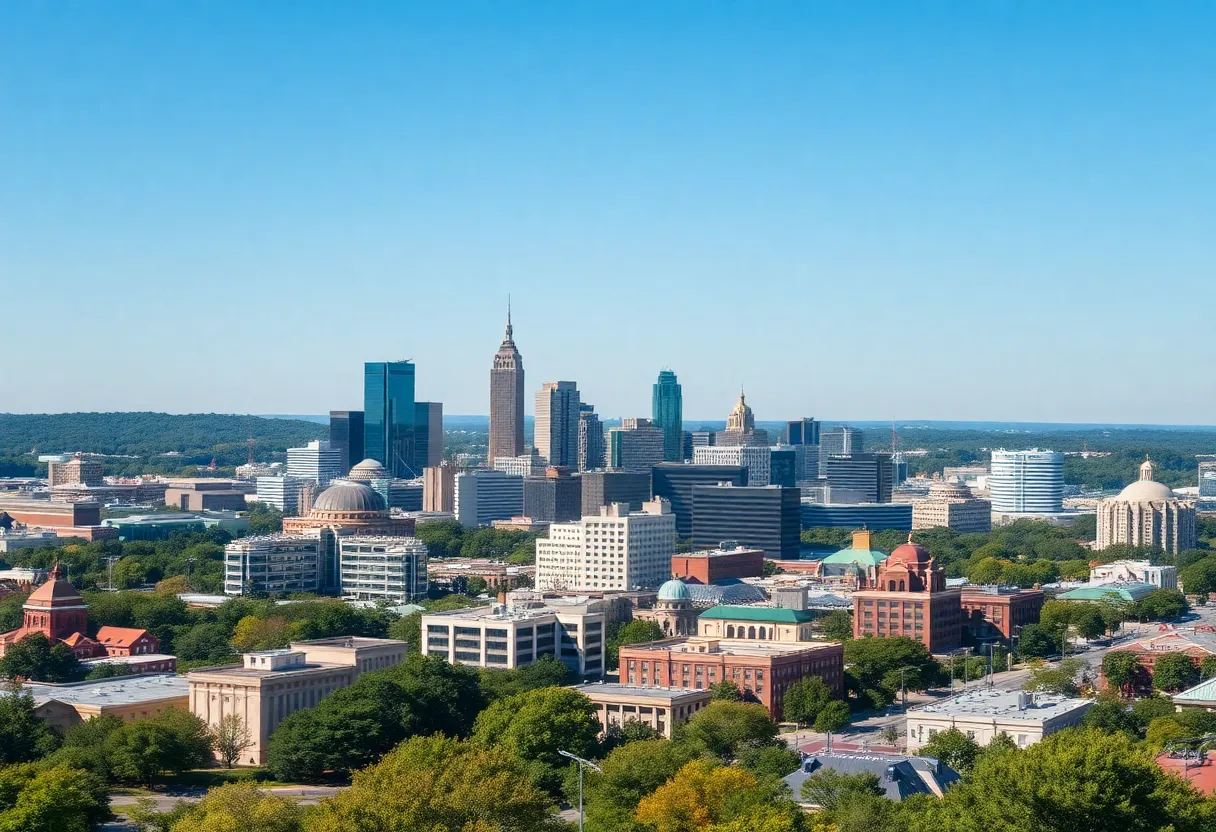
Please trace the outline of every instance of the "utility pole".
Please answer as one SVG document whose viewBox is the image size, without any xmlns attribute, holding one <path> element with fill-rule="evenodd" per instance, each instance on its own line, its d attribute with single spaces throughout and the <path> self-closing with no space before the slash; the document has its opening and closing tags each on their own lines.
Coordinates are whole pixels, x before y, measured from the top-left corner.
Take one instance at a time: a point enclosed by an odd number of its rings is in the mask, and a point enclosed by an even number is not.
<svg viewBox="0 0 1216 832">
<path fill-rule="evenodd" d="M 114 563 L 121 558 L 114 556 L 108 556 L 106 559 L 108 567 L 108 574 L 107 591 L 114 591 L 113 580 L 113 575 L 112 577 Z"/>
<path fill-rule="evenodd" d="M 917 668 L 910 666 L 906 666 L 899 669 L 900 675 L 901 699 L 902 708 L 906 713 L 907 703 L 905 676 L 905 672 L 909 670 L 917 670 Z"/>
<path fill-rule="evenodd" d="M 988 686 L 993 688 L 994 684 L 995 663 L 994 665 L 994 649 L 996 646 L 995 642 L 989 642 L 987 646 L 989 656 L 988 657 Z"/>
<path fill-rule="evenodd" d="M 583 788 L 584 770 L 587 766 L 602 774 L 602 769 L 594 763 L 564 750 L 558 750 L 559 755 L 573 760 L 578 764 L 579 770 L 579 832 L 582 832 L 584 820 L 583 797 Z"/>
</svg>

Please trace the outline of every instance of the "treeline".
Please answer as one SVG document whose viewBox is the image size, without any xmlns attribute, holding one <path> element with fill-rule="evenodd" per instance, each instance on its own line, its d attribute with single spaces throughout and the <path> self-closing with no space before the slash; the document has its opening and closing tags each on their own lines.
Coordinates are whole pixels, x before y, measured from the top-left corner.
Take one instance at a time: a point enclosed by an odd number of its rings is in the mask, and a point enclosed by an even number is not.
<svg viewBox="0 0 1216 832">
<path fill-rule="evenodd" d="M 415 536 L 427 544 L 429 556 L 437 558 L 457 557 L 501 560 L 517 564 L 532 564 L 535 558 L 535 541 L 540 535 L 536 533 L 488 528 L 468 528 L 453 520 L 419 522 L 416 527 Z"/>
</svg>

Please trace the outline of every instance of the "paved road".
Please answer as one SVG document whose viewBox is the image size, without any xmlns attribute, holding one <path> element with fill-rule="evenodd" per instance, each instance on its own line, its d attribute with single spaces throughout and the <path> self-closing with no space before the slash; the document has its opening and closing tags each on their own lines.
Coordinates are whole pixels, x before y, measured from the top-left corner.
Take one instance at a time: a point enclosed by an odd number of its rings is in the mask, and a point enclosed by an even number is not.
<svg viewBox="0 0 1216 832">
<path fill-rule="evenodd" d="M 110 805 L 113 812 L 121 816 L 125 809 L 135 806 L 142 800 L 152 800 L 155 809 L 162 812 L 170 810 L 179 802 L 193 803 L 202 799 L 207 790 L 201 787 L 177 787 L 171 789 L 149 793 L 144 792 L 132 794 L 110 794 Z M 266 788 L 265 790 L 290 799 L 302 805 L 315 805 L 322 800 L 333 796 L 346 787 L 314 786 L 283 786 Z M 135 829 L 126 820 L 121 819 L 103 825 L 101 828 L 110 832 L 128 832 Z"/>
</svg>

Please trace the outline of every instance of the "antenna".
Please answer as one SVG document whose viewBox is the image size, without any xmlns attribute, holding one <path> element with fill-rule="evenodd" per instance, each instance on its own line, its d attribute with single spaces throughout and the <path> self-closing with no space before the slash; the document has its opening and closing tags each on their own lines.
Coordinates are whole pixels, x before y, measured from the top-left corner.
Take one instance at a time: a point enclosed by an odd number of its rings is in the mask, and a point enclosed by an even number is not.
<svg viewBox="0 0 1216 832">
<path fill-rule="evenodd" d="M 251 433 L 247 439 L 248 453 L 248 457 L 247 461 L 249 465 L 254 464 L 254 450 L 255 440 Z"/>
<path fill-rule="evenodd" d="M 893 457 L 897 452 L 897 439 L 896 422 L 893 418 L 892 422 L 891 433 L 891 450 Z"/>
</svg>

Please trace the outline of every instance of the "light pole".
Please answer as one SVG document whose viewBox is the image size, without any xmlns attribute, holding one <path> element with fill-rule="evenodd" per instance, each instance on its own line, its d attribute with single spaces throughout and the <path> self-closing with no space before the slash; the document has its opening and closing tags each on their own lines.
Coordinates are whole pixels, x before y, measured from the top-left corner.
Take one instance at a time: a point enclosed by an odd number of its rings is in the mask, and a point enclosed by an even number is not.
<svg viewBox="0 0 1216 832">
<path fill-rule="evenodd" d="M 115 556 L 108 556 L 106 559 L 108 566 L 108 582 L 107 591 L 114 591 L 112 574 L 113 572 L 113 566 L 116 561 L 120 560 L 120 558 Z"/>
<path fill-rule="evenodd" d="M 558 750 L 558 754 L 564 757 L 574 760 L 579 765 L 579 830 L 582 832 L 583 828 L 584 815 L 583 810 L 583 785 L 584 771 L 585 767 L 589 767 L 602 774 L 602 769 L 594 763 L 564 750 Z"/>
<path fill-rule="evenodd" d="M 1015 646 L 1017 640 L 1020 636 L 1020 629 L 1022 629 L 1024 625 L 1015 625 L 1011 633 L 1010 644 L 1010 651 L 1008 658 L 1007 669 L 1012 672 L 1013 660 L 1013 654 L 1016 648 Z"/>
<path fill-rule="evenodd" d="M 906 695 L 905 672 L 909 670 L 918 670 L 918 668 L 911 666 L 906 666 L 899 669 L 900 677 L 901 699 L 902 708 L 906 712 L 907 699 Z"/>
</svg>

